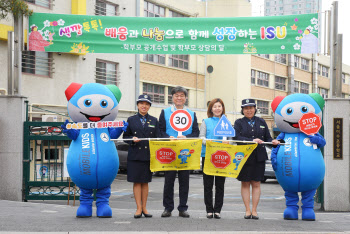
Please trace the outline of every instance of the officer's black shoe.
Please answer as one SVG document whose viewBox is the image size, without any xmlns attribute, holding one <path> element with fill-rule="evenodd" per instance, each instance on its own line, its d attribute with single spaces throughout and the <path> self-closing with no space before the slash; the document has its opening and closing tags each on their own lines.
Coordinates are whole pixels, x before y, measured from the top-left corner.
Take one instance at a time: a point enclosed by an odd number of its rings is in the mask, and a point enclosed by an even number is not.
<svg viewBox="0 0 350 234">
<path fill-rule="evenodd" d="M 170 212 L 166 210 L 165 209 L 161 216 L 162 217 L 170 217 L 171 216 L 171 212 Z"/>
<path fill-rule="evenodd" d="M 186 211 L 180 211 L 179 214 L 180 217 L 189 218 L 190 216 L 188 212 Z"/>
</svg>

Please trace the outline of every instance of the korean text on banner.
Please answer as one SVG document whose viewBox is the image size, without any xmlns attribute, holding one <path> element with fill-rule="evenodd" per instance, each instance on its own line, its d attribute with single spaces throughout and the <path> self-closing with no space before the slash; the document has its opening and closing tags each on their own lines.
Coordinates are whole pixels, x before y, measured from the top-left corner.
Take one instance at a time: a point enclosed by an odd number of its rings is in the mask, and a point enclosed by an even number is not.
<svg viewBox="0 0 350 234">
<path fill-rule="evenodd" d="M 204 170 L 204 174 L 211 175 L 229 177 L 237 178 L 242 168 L 248 159 L 250 155 L 257 146 L 257 144 L 239 145 L 233 145 L 225 144 L 214 142 L 207 141 L 206 146 L 206 150 Z"/>
<path fill-rule="evenodd" d="M 200 169 L 200 158 L 201 154 L 202 140 L 198 139 L 199 140 L 186 140 L 164 141 L 150 141 L 150 153 L 151 157 L 150 162 L 150 168 L 152 172 L 157 171 L 187 170 L 196 170 Z"/>
<path fill-rule="evenodd" d="M 319 33 L 319 25 L 318 14 L 308 14 L 277 16 L 251 17 L 200 18 L 194 17 L 173 18 L 167 17 L 123 17 L 87 15 L 78 15 L 35 13 L 29 17 L 29 50 L 34 51 L 78 53 L 113 53 L 136 54 L 259 54 L 295 54 L 318 53 Z"/>
</svg>

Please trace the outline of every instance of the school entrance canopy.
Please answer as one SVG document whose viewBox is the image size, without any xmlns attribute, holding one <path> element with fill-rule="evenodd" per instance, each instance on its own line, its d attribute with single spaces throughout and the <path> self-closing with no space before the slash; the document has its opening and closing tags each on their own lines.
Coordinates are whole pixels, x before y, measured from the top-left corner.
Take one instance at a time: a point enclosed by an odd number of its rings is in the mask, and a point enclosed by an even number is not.
<svg viewBox="0 0 350 234">
<path fill-rule="evenodd" d="M 318 14 L 311 14 L 280 16 L 258 17 L 212 18 L 164 18 L 99 16 L 34 13 L 29 19 L 29 50 L 34 51 L 78 53 L 113 53 L 136 54 L 294 54 L 319 53 L 319 25 Z"/>
</svg>

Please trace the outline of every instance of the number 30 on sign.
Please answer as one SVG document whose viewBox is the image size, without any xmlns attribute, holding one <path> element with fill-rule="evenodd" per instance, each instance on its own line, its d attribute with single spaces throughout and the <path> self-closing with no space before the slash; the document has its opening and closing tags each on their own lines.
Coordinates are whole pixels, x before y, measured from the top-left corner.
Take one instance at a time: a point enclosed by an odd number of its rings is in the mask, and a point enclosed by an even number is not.
<svg viewBox="0 0 350 234">
<path fill-rule="evenodd" d="M 173 112 L 170 117 L 170 124 L 173 129 L 178 132 L 179 132 L 179 135 L 182 135 L 182 132 L 184 132 L 188 130 L 191 127 L 192 123 L 192 118 L 190 114 L 185 110 L 177 110 Z"/>
</svg>

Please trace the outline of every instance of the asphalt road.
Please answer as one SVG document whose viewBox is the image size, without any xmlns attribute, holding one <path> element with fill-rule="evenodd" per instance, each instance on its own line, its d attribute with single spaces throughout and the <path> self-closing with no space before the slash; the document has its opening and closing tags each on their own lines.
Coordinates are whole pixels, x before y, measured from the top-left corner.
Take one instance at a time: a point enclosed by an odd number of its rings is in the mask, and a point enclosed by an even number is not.
<svg viewBox="0 0 350 234">
<path fill-rule="evenodd" d="M 112 185 L 112 195 L 109 201 L 113 211 L 113 218 L 102 219 L 95 216 L 95 208 L 93 217 L 81 219 L 75 217 L 76 209 L 79 204 L 78 200 L 74 208 L 71 201 L 69 206 L 66 201 L 44 201 L 26 202 L 0 201 L 0 233 L 15 232 L 58 232 L 62 233 L 83 232 L 147 232 L 151 233 L 186 232 L 225 232 L 229 233 L 240 232 L 268 233 L 273 232 L 325 232 L 330 233 L 350 231 L 350 213 L 332 213 L 320 211 L 320 204 L 315 206 L 317 220 L 313 222 L 300 220 L 294 221 L 283 220 L 283 212 L 285 205 L 284 193 L 276 180 L 269 180 L 262 185 L 262 194 L 258 210 L 260 220 L 247 220 L 243 219 L 245 211 L 240 194 L 240 182 L 231 178 L 226 179 L 224 205 L 221 215 L 223 219 L 207 219 L 203 198 L 203 183 L 201 174 L 192 174 L 190 180 L 190 193 L 188 202 L 190 218 L 184 218 L 178 217 L 178 211 L 174 210 L 171 218 L 160 218 L 163 209 L 162 202 L 162 196 L 164 177 L 154 177 L 150 187 L 148 206 L 148 211 L 153 214 L 153 218 L 147 218 L 133 219 L 136 208 L 132 192 L 132 184 L 127 182 L 125 174 L 119 174 Z M 175 185 L 175 206 L 178 206 L 178 183 Z M 301 209 L 298 216 L 301 217 Z"/>
</svg>

